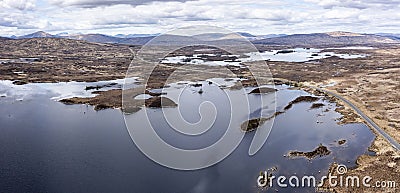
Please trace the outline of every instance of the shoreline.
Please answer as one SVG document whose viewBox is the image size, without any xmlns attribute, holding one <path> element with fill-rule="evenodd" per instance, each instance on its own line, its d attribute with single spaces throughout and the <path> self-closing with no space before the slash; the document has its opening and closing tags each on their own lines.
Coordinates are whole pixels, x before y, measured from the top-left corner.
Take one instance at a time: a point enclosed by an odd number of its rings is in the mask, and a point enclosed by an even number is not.
<svg viewBox="0 0 400 193">
<path fill-rule="evenodd" d="M 359 50 L 351 50 L 336 48 L 326 49 L 335 53 L 348 54 L 363 54 L 367 57 L 351 59 L 341 59 L 337 57 L 332 57 L 304 62 L 260 61 L 247 63 L 257 69 L 263 62 L 267 63 L 275 84 L 287 84 L 314 94 L 321 94 L 339 106 L 335 111 L 341 114 L 342 118 L 338 120 L 338 124 L 356 123 L 364 123 L 370 128 L 375 136 L 369 149 L 377 155 L 360 155 L 357 161 L 357 168 L 353 168 L 349 172 L 357 172 L 361 174 L 366 171 L 377 176 L 391 174 L 400 182 L 400 152 L 396 150 L 352 109 L 342 101 L 315 91 L 304 86 L 324 86 L 328 91 L 336 93 L 352 103 L 363 113 L 398 142 L 400 141 L 400 118 L 398 113 L 400 109 L 400 89 L 398 76 L 400 72 L 398 56 L 400 55 L 400 47 L 397 43 L 390 46 L 377 46 L 373 49 Z M 3 52 L 11 56 L 22 57 L 21 49 L 29 53 L 42 56 L 40 62 L 4 64 L 0 66 L 2 72 L 0 79 L 5 80 L 18 81 L 13 85 L 29 83 L 54 83 L 75 81 L 80 82 L 93 82 L 125 78 L 128 69 L 130 76 L 140 76 L 146 66 L 142 63 L 133 69 L 129 69 L 129 65 L 135 52 L 140 47 L 134 48 L 122 45 L 110 45 L 106 46 L 95 44 L 90 44 L 79 41 L 77 46 L 74 40 L 35 39 L 33 40 L 18 40 L 29 44 L 23 48 L 13 44 L 5 44 Z M 95 110 L 99 110 L 107 108 L 119 108 L 123 111 L 134 112 L 138 110 L 138 105 L 144 106 L 144 100 L 130 105 L 128 109 L 122 109 L 122 89 L 117 89 L 105 91 L 95 91 L 96 96 L 85 98 L 67 98 L 66 103 L 75 104 L 88 104 L 94 106 Z M 170 64 L 160 64 L 158 72 L 150 82 L 150 87 L 157 88 L 163 85 L 166 76 L 182 66 Z M 222 67 L 214 66 L 194 66 L 196 72 L 187 71 L 186 79 L 191 80 L 206 79 L 207 75 L 198 74 L 201 72 L 221 72 Z M 237 77 L 249 78 L 251 72 L 233 66 L 229 69 Z M 255 81 L 250 79 L 243 82 L 245 86 L 255 85 Z M 270 50 L 274 47 L 266 45 L 258 49 Z M 47 49 L 36 46 L 41 44 L 48 45 Z M 181 50 L 182 54 L 190 53 L 189 50 Z M 340 192 L 347 192 L 342 188 Z"/>
<path fill-rule="evenodd" d="M 395 149 L 379 132 L 363 119 L 351 108 L 343 101 L 333 96 L 335 99 L 335 103 L 343 107 L 343 109 L 337 111 L 342 114 L 344 118 L 344 124 L 349 123 L 363 123 L 369 127 L 375 137 L 368 149 L 376 154 L 374 155 L 370 155 L 364 154 L 359 156 L 356 161 L 357 168 L 350 168 L 346 175 L 366 176 L 370 176 L 375 179 L 398 181 L 400 180 L 400 170 L 399 166 L 400 160 L 400 152 Z M 324 188 L 339 192 L 345 192 L 352 191 L 359 192 L 360 190 L 363 192 L 376 192 L 383 189 L 381 189 L 374 187 L 370 188 L 362 187 L 360 189 L 352 187 L 350 189 L 342 187 L 329 187 L 325 181 Z M 369 117 L 371 116 L 363 111 L 364 107 L 347 97 L 338 94 L 353 104 Z M 337 163 L 333 162 L 328 171 L 333 171 L 337 167 Z M 318 92 L 321 92 L 309 86 L 306 86 L 305 90 L 312 89 Z M 337 94 L 334 90 L 324 89 L 328 91 Z M 395 187 L 395 191 L 400 189 L 399 187 Z M 374 122 L 379 125 L 375 120 L 370 118 Z M 354 119 L 354 114 L 358 117 Z M 391 133 L 386 133 L 392 137 Z M 346 117 L 350 115 L 350 118 Z"/>
<path fill-rule="evenodd" d="M 380 177 L 390 175 L 389 177 L 400 179 L 400 175 L 394 167 L 396 167 L 397 163 L 400 159 L 400 154 L 390 146 L 388 142 L 382 138 L 379 134 L 346 104 L 344 102 L 337 98 L 314 88 L 306 82 L 299 83 L 283 79 L 273 79 L 281 84 L 285 84 L 295 86 L 290 89 L 297 89 L 302 90 L 314 95 L 325 97 L 325 100 L 329 100 L 339 106 L 334 110 L 341 114 L 343 119 L 339 120 L 338 124 L 363 123 L 369 127 L 375 136 L 374 140 L 368 149 L 376 153 L 376 155 L 369 155 L 363 154 L 358 157 L 356 161 L 357 167 L 349 169 L 349 174 L 367 175 L 371 175 L 375 177 Z M 110 108 L 119 109 L 124 112 L 126 110 L 130 113 L 134 113 L 141 109 L 138 105 L 145 105 L 144 100 L 138 100 L 138 103 L 131 107 L 133 109 L 122 109 L 122 89 L 113 89 L 112 90 L 102 91 L 95 91 L 92 93 L 97 95 L 93 97 L 82 98 L 76 97 L 65 99 L 58 101 L 67 105 L 70 104 L 87 104 L 93 106 L 95 110 L 100 110 Z M 394 171 L 389 171 L 381 170 L 381 172 L 375 171 L 379 165 L 382 167 L 387 166 L 394 169 Z M 333 162 L 328 170 L 328 171 L 335 167 L 336 162 Z M 338 192 L 345 192 L 345 190 L 338 188 Z M 130 93 L 136 95 L 141 93 Z M 328 91 L 334 92 L 332 89 Z M 352 102 L 353 100 L 346 98 Z M 355 103 L 359 108 L 359 104 Z M 379 161 L 379 163 L 375 162 Z"/>
</svg>

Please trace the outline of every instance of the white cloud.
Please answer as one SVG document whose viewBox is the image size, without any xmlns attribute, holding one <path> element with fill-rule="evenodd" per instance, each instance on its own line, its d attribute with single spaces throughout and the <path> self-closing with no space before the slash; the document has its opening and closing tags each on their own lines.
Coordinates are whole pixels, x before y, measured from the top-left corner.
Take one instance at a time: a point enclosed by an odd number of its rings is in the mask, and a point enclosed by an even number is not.
<svg viewBox="0 0 400 193">
<path fill-rule="evenodd" d="M 0 8 L 11 9 L 25 10 L 32 9 L 35 7 L 35 0 L 0 0 Z"/>
<path fill-rule="evenodd" d="M 304 0 L 307 2 L 315 3 L 319 5 L 326 9 L 330 9 L 334 7 L 343 7 L 361 9 L 373 8 L 390 9 L 398 7 L 400 3 L 400 0 Z"/>
<path fill-rule="evenodd" d="M 120 4 L 131 5 L 137 5 L 148 4 L 156 1 L 160 2 L 175 1 L 179 1 L 183 2 L 188 0 L 49 0 L 50 3 L 59 6 L 65 7 L 70 6 L 83 7 L 90 8 L 103 6 L 122 5 Z"/>
<path fill-rule="evenodd" d="M 265 2 L 257 0 L 207 0 L 187 1 L 183 0 L 177 1 L 153 1 L 143 0 L 139 1 L 121 0 L 35 0 L 0 0 L 0 35 L 9 35 L 33 32 L 39 30 L 57 33 L 61 31 L 91 33 L 155 33 L 173 29 L 182 26 L 204 24 L 210 24 L 228 28 L 235 31 L 245 31 L 258 34 L 279 33 L 304 33 L 343 30 L 358 32 L 394 32 L 400 30 L 399 0 L 389 0 L 385 1 L 373 0 L 305 0 L 301 1 L 295 0 L 284 1 L 278 0 L 272 0 Z"/>
<path fill-rule="evenodd" d="M 350 19 L 357 20 L 358 16 L 359 16 L 360 12 L 358 9 L 350 8 L 343 8 L 339 7 L 341 8 L 335 8 L 328 11 L 323 14 L 325 15 L 323 15 L 325 19 Z"/>
</svg>

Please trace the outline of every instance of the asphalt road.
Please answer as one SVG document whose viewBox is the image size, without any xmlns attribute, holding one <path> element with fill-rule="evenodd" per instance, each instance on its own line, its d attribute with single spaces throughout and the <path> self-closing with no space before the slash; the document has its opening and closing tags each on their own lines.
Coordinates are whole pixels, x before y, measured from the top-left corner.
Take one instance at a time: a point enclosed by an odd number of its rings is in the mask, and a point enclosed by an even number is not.
<svg viewBox="0 0 400 193">
<path fill-rule="evenodd" d="M 346 99 L 341 96 L 337 94 L 320 88 L 315 87 L 311 87 L 319 91 L 326 93 L 339 99 L 346 103 L 362 117 L 371 127 L 372 128 L 389 142 L 393 147 L 399 151 L 400 151 L 400 144 L 382 129 L 374 122 L 367 116 L 357 107 L 352 103 Z"/>
</svg>

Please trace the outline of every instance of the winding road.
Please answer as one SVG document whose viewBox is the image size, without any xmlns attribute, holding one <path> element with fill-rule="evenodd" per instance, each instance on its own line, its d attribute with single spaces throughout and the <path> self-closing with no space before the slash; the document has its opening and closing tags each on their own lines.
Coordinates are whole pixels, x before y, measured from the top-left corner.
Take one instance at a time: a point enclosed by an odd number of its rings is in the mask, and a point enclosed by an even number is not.
<svg viewBox="0 0 400 193">
<path fill-rule="evenodd" d="M 372 128 L 383 137 L 398 151 L 400 151 L 400 144 L 382 129 L 366 115 L 357 107 L 352 103 L 343 97 L 337 94 L 330 91 L 325 90 L 317 87 L 309 86 L 312 88 L 330 95 L 335 97 L 341 100 L 346 103 L 362 117 L 371 127 Z"/>
</svg>

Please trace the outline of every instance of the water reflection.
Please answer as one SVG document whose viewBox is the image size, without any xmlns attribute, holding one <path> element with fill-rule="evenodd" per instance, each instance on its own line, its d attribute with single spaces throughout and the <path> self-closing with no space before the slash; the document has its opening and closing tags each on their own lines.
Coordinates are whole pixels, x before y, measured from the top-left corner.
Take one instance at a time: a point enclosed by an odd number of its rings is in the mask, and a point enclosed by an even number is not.
<svg viewBox="0 0 400 193">
<path fill-rule="evenodd" d="M 32 95 L 31 100 L 16 101 L 8 97 L 0 98 L 0 189 L 5 192 L 258 192 L 256 181 L 259 172 L 275 166 L 278 168 L 277 175 L 307 174 L 324 175 L 330 163 L 334 161 L 345 164 L 350 167 L 355 165 L 356 157 L 366 152 L 374 136 L 367 126 L 359 124 L 338 125 L 335 120 L 341 116 L 334 110 L 335 104 L 322 100 L 318 101 L 326 105 L 322 108 L 310 109 L 311 103 L 298 103 L 286 112 L 276 117 L 272 131 L 265 145 L 253 156 L 247 155 L 254 133 L 246 134 L 242 142 L 234 152 L 219 164 L 198 171 L 179 171 L 163 167 L 155 163 L 142 154 L 132 142 L 125 127 L 121 110 L 113 109 L 94 111 L 92 107 L 85 105 L 64 105 L 50 99 L 52 95 L 48 93 L 37 93 Z M 198 148 L 214 142 L 224 130 L 215 127 L 199 139 L 185 138 L 169 130 L 160 120 L 157 132 L 167 141 L 186 148 Z M 302 159 L 290 159 L 283 156 L 290 150 L 310 151 L 322 143 L 332 151 L 330 155 L 312 160 Z M 299 90 L 291 90 L 279 86 L 277 93 L 277 107 L 282 108 L 298 96 L 310 94 Z M 199 119 L 198 114 L 190 112 L 192 105 L 203 100 L 197 93 L 188 93 L 187 102 L 183 101 L 179 108 L 186 112 L 184 117 L 195 122 Z M 224 97 L 204 88 L 211 99 L 220 101 L 223 110 Z M 340 139 L 347 139 L 346 146 L 339 146 L 334 142 Z M 149 113 L 156 115 L 161 113 L 161 109 L 150 109 Z M 226 117 L 222 116 L 217 122 L 223 128 Z M 292 192 L 292 189 L 277 189 L 281 192 Z M 299 191 L 314 191 L 314 189 L 300 189 Z M 141 114 L 128 115 L 133 118 Z M 266 191 L 274 192 L 274 188 Z"/>
</svg>

